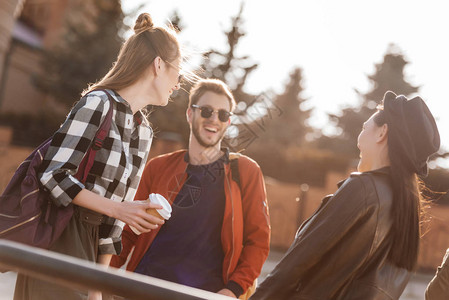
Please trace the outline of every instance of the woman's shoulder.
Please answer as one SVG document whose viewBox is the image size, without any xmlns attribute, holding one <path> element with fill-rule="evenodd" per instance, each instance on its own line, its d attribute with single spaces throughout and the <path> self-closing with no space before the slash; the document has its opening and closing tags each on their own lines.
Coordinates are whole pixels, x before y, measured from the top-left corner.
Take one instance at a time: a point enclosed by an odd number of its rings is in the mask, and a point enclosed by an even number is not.
<svg viewBox="0 0 449 300">
<path fill-rule="evenodd" d="M 81 110 L 89 110 L 102 112 L 104 114 L 109 110 L 110 104 L 109 98 L 105 91 L 101 90 L 94 90 L 83 95 L 79 101 L 75 104 L 72 110 L 72 114 Z"/>
<path fill-rule="evenodd" d="M 360 173 L 351 173 L 348 178 L 338 184 L 339 188 L 334 194 L 326 197 L 322 200 L 322 208 L 321 213 L 335 215 L 339 218 L 344 215 L 348 218 L 358 218 L 362 216 L 366 216 L 367 213 L 371 215 L 377 211 L 377 204 L 371 196 L 370 188 L 365 180 L 366 178 L 364 174 Z"/>
<path fill-rule="evenodd" d="M 374 184 L 377 182 L 390 182 L 390 172 L 388 167 L 383 168 L 370 171 L 364 172 L 352 172 L 347 180 L 348 182 L 352 182 L 352 184 L 360 184 L 367 185 Z"/>
<path fill-rule="evenodd" d="M 349 192 L 355 192 L 355 190 L 363 191 L 367 203 L 372 203 L 379 204 L 379 201 L 386 202 L 384 201 L 390 202 L 392 201 L 393 193 L 390 175 L 388 168 L 379 169 L 367 172 L 356 172 L 352 173 L 348 179 L 348 187 L 351 191 Z"/>
<path fill-rule="evenodd" d="M 342 197 L 352 199 L 359 202 L 361 198 L 366 198 L 366 196 L 370 194 L 372 184 L 372 180 L 370 178 L 371 175 L 366 173 L 360 172 L 352 172 L 348 178 L 338 183 L 338 189 L 334 196 L 335 197 Z"/>
<path fill-rule="evenodd" d="M 341 181 L 337 184 L 338 188 L 338 189 L 337 193 L 341 191 L 347 191 L 351 192 L 355 191 L 364 190 L 365 186 L 364 179 L 364 174 L 359 172 L 352 172 L 346 179 Z"/>
<path fill-rule="evenodd" d="M 109 98 L 111 97 L 113 99 L 112 93 L 105 90 L 94 90 L 85 94 L 82 98 L 82 99 L 86 99 L 84 100 L 92 102 L 98 102 L 96 103 L 102 102 L 103 104 L 104 105 L 109 102 Z"/>
</svg>

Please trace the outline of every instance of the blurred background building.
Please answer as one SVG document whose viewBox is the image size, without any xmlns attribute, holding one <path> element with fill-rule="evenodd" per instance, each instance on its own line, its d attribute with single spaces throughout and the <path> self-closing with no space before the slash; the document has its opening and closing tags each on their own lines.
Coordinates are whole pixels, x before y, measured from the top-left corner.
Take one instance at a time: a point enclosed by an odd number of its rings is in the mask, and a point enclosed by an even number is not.
<svg viewBox="0 0 449 300">
<path fill-rule="evenodd" d="M 1 24 L 2 28 L 0 46 L 0 112 L 26 113 L 34 113 L 46 108 L 47 95 L 35 87 L 34 79 L 42 74 L 42 68 L 41 63 L 44 49 L 49 49 L 58 37 L 61 30 L 67 7 L 68 0 L 55 1 L 51 0 L 4 0 L 0 5 L 2 12 Z"/>
</svg>

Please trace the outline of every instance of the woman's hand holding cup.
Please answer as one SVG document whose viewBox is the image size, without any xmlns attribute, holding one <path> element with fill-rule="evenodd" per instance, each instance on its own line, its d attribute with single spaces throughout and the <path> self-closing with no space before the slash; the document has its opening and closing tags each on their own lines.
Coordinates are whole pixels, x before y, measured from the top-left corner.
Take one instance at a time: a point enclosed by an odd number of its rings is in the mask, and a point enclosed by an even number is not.
<svg viewBox="0 0 449 300">
<path fill-rule="evenodd" d="M 138 224 L 137 226 L 133 224 L 129 224 L 131 229 L 134 233 L 138 234 L 151 231 L 152 229 L 156 229 L 159 225 L 165 224 L 164 220 L 168 220 L 171 216 L 172 209 L 168 201 L 161 195 L 153 193 L 149 195 L 149 199 L 144 201 L 138 201 L 145 203 L 145 216 L 143 216 L 143 224 Z"/>
</svg>

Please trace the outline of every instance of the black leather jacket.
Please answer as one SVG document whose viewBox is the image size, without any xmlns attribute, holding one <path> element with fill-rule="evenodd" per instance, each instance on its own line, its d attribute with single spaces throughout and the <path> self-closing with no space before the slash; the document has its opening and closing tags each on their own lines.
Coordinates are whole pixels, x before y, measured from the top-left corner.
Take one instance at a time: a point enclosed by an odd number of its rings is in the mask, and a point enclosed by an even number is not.
<svg viewBox="0 0 449 300">
<path fill-rule="evenodd" d="M 392 227 L 391 209 L 393 196 L 388 167 L 363 173 L 352 173 L 349 178 L 342 183 L 336 193 L 325 198 L 317 211 L 298 228 L 295 240 L 281 261 L 260 285 L 251 299 L 306 299 L 310 300 L 341 299 L 399 299 L 410 277 L 410 273 L 405 269 L 399 268 L 389 262 L 387 258 L 391 245 L 390 231 Z"/>
</svg>

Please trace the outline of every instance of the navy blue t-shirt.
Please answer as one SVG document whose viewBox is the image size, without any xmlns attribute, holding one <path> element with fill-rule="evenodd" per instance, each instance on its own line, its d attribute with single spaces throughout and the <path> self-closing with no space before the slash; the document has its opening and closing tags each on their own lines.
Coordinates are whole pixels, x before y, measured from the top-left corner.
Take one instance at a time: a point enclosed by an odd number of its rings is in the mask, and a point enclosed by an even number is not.
<svg viewBox="0 0 449 300">
<path fill-rule="evenodd" d="M 224 163 L 228 163 L 226 155 L 215 162 L 207 165 L 187 165 L 187 179 L 173 203 L 171 217 L 161 228 L 149 249 L 145 254 L 137 267 L 135 272 L 209 291 L 216 292 L 224 287 L 222 272 L 222 265 L 224 257 L 221 241 L 221 232 L 225 205 L 224 182 Z"/>
</svg>

